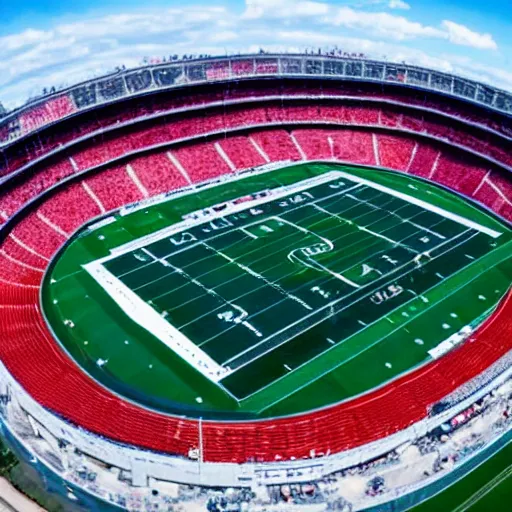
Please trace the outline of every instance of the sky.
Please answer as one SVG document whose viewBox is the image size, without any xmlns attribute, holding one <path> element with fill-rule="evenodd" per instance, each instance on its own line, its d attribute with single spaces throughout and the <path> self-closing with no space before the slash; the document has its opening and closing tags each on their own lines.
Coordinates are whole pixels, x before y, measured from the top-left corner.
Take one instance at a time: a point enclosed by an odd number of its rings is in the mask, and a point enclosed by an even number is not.
<svg viewBox="0 0 512 512">
<path fill-rule="evenodd" d="M 77 0 L 65 2 L 61 0 L 32 0 L 0 1 L 0 101 L 8 108 L 13 108 L 40 94 L 43 88 L 67 86 L 81 80 L 106 73 L 118 66 L 137 67 L 144 58 L 176 54 L 206 53 L 219 55 L 259 51 L 260 47 L 270 51 L 301 51 L 320 48 L 328 50 L 335 47 L 350 52 L 362 52 L 372 57 L 407 62 L 467 76 L 512 91 L 512 20 L 510 0 L 379 0 L 150 0 Z"/>
</svg>

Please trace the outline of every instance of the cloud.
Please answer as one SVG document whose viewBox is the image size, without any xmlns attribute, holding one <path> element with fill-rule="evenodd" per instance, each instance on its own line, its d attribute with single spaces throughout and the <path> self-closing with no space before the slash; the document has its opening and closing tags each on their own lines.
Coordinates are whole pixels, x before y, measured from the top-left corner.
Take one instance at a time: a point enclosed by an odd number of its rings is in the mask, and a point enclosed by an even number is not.
<svg viewBox="0 0 512 512">
<path fill-rule="evenodd" d="M 404 0 L 366 0 L 357 8 L 322 1 L 302 0 L 245 0 L 243 12 L 217 5 L 211 0 L 205 5 L 188 4 L 182 7 L 134 12 L 119 12 L 115 14 L 82 18 L 75 22 L 56 23 L 47 30 L 30 29 L 0 38 L 0 100 L 9 107 L 18 105 L 30 96 L 40 93 L 43 87 L 63 86 L 111 71 L 117 66 L 137 67 L 144 57 L 197 53 L 219 54 L 256 51 L 260 48 L 298 51 L 314 47 L 331 48 L 335 46 L 381 58 L 385 56 L 392 60 L 403 60 L 444 70 L 475 74 L 461 50 L 460 60 L 432 55 L 423 51 L 431 41 L 442 42 L 446 50 L 456 52 L 458 47 L 470 47 L 480 50 L 495 50 L 498 46 L 490 34 L 476 32 L 460 24 L 446 20 L 436 24 L 425 24 L 391 12 L 375 12 L 376 7 L 397 9 Z M 507 72 L 496 67 L 479 71 L 485 79 L 512 88 Z M 494 62 L 502 61 L 505 69 L 508 63 L 500 52 L 492 52 Z"/>
<path fill-rule="evenodd" d="M 382 12 L 368 12 L 354 9 L 347 7 L 341 7 L 336 10 L 324 18 L 325 23 L 348 28 L 374 32 L 379 35 L 390 39 L 403 40 L 421 37 L 443 38 L 443 31 L 437 28 L 426 26 L 418 22 L 411 21 L 404 17 Z"/>
<path fill-rule="evenodd" d="M 402 0 L 389 0 L 388 7 L 391 9 L 410 10 L 410 8 L 411 8 L 409 4 Z"/>
<path fill-rule="evenodd" d="M 442 23 L 442 27 L 446 30 L 448 36 L 448 40 L 454 44 L 487 50 L 496 50 L 498 47 L 491 34 L 486 33 L 484 34 L 480 34 L 471 30 L 467 27 L 445 19 Z"/>
<path fill-rule="evenodd" d="M 280 18 L 284 18 L 288 17 L 293 18 L 324 15 L 328 13 L 330 6 L 326 3 L 307 0 L 245 0 L 246 9 L 242 16 L 245 19 L 257 19 L 265 17 Z"/>
</svg>

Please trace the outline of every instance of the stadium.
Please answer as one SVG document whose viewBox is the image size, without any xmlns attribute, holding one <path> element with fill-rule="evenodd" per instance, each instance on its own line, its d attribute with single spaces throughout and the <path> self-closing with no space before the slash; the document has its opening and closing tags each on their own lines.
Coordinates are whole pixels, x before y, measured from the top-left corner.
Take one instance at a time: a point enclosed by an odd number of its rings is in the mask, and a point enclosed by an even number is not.
<svg viewBox="0 0 512 512">
<path fill-rule="evenodd" d="M 380 510 L 446 510 L 447 492 L 510 445 L 511 433 L 512 364 L 512 95 L 479 82 L 409 65 L 375 61 L 356 55 L 262 54 L 185 59 L 120 71 L 48 95 L 0 117 L 0 427 L 6 443 L 68 510 Z"/>
</svg>

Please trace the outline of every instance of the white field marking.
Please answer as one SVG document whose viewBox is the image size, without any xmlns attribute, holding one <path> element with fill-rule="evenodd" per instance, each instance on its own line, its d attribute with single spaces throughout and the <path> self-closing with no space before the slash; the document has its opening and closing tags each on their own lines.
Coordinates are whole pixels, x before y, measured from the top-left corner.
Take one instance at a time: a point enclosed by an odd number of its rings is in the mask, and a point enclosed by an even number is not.
<svg viewBox="0 0 512 512">
<path fill-rule="evenodd" d="M 191 179 L 188 173 L 176 156 L 170 151 L 169 150 L 166 154 L 168 158 L 174 166 L 180 173 L 191 186 L 193 184 Z"/>
<path fill-rule="evenodd" d="M 358 184 L 330 195 L 326 197 L 320 198 L 305 205 L 300 205 L 286 211 L 286 213 L 292 212 L 304 207 L 315 203 L 324 199 L 330 199 L 344 194 L 352 190 L 361 186 Z M 200 245 L 201 241 L 197 241 L 196 243 L 189 245 L 185 248 L 165 255 L 163 259 L 179 254 Z M 244 229 L 250 227 L 260 224 L 263 220 L 257 220 L 249 224 L 245 224 L 243 228 L 234 227 L 234 230 Z M 117 277 L 122 277 L 126 275 L 139 270 L 152 263 L 151 262 L 144 265 L 142 265 L 134 269 L 121 274 Z M 224 232 L 217 235 L 206 239 L 206 241 L 214 240 L 219 237 L 223 236 L 229 232 Z M 108 256 L 98 260 L 96 260 L 102 262 L 107 261 L 113 257 Z M 226 248 L 230 248 L 244 241 L 240 240 L 226 247 Z M 247 255 L 260 250 L 259 248 L 247 252 L 243 255 L 247 256 Z M 193 261 L 193 263 L 198 263 L 210 257 L 210 256 Z M 112 251 L 117 256 L 116 250 L 123 246 L 118 247 Z M 288 236 L 293 236 L 293 233 L 282 238 L 281 241 Z M 160 279 L 146 283 L 150 284 Z M 148 242 L 143 246 L 147 246 L 150 242 Z M 304 219 L 310 218 L 307 215 Z M 131 251 L 126 251 L 121 254 L 123 254 Z M 159 240 L 165 237 L 160 237 Z M 151 240 L 152 242 L 156 240 Z"/>
<path fill-rule="evenodd" d="M 14 282 L 0 278 L 0 283 L 6 284 L 10 286 L 14 286 L 24 288 L 31 288 L 38 289 L 41 287 L 38 285 L 33 285 L 21 283 Z"/>
<path fill-rule="evenodd" d="M 489 170 L 482 179 L 480 183 L 473 193 L 472 195 L 475 196 L 479 192 L 482 187 L 486 182 L 492 171 L 493 170 Z"/>
<path fill-rule="evenodd" d="M 491 179 L 488 179 L 487 182 L 489 186 L 494 189 L 503 200 L 510 206 L 512 206 L 512 201 L 509 199 L 507 197 L 501 189 L 494 183 L 493 183 Z"/>
<path fill-rule="evenodd" d="M 177 288 L 172 290 L 171 292 L 167 292 L 156 297 L 153 299 L 157 299 L 168 294 L 169 293 L 173 293 L 187 285 L 181 285 L 181 286 Z M 138 288 L 135 288 L 134 291 L 136 291 L 146 285 L 148 285 L 152 284 L 157 281 L 166 277 L 168 276 L 166 275 L 149 282 L 142 286 Z M 205 276 L 216 270 L 218 270 L 223 267 L 221 266 L 214 269 L 204 273 L 197 277 L 197 279 L 200 279 Z M 259 289 L 263 288 L 263 286 L 261 286 L 256 288 L 249 291 L 249 292 L 237 297 L 237 300 Z M 297 272 L 293 272 L 283 276 L 279 279 L 274 282 L 276 283 L 280 280 L 291 276 Z M 311 203 L 306 204 L 308 205 L 302 205 L 287 212 L 286 213 L 290 212 L 290 211 L 306 207 L 310 205 L 315 206 Z M 266 220 L 264 218 L 263 220 L 259 220 L 248 225 L 249 226 L 257 225 Z M 264 257 L 262 258 L 264 258 L 268 256 L 276 253 L 282 251 L 281 247 L 278 251 L 275 251 L 271 253 L 266 253 Z M 199 259 L 194 262 L 195 263 L 209 259 L 209 258 L 213 256 L 207 256 L 207 257 Z M 337 242 L 342 239 L 349 234 L 345 234 L 340 237 L 333 239 Z M 128 272 L 117 277 L 122 277 L 122 276 L 135 271 L 143 267 L 138 267 L 137 269 Z M 354 242 L 345 248 L 346 250 L 354 245 L 357 245 L 358 242 Z M 242 242 L 239 241 L 232 244 L 227 247 L 226 249 L 230 248 L 237 244 Z M 244 255 L 246 255 L 259 251 L 259 249 L 255 249 L 255 250 L 249 252 Z M 271 270 L 281 265 L 281 263 L 278 264 L 270 268 L 269 270 Z M 357 264 L 345 270 L 343 271 L 349 271 L 353 269 Z M 398 243 L 400 243 L 404 240 L 410 237 L 408 236 L 403 239 L 398 241 Z M 388 228 L 389 229 L 393 229 L 397 225 L 393 225 Z M 185 305 L 188 303 L 193 301 L 194 299 L 182 304 L 180 305 Z M 231 280 L 227 282 L 229 283 L 237 279 L 238 278 L 234 278 Z M 279 241 L 282 242 L 284 238 L 288 236 L 292 236 L 293 234 L 284 237 Z M 187 268 L 187 265 L 186 265 L 181 269 L 184 270 Z M 262 257 L 253 261 L 255 262 L 259 261 Z M 347 191 L 352 189 L 354 187 L 352 187 L 343 192 L 347 192 Z M 356 219 L 361 217 L 365 215 L 364 213 L 363 215 L 356 217 Z M 307 219 L 311 216 L 307 216 L 303 219 Z M 338 195 L 342 193 L 343 191 L 336 194 L 334 195 Z M 172 255 L 168 255 L 163 258 L 166 258 Z M 315 222 L 314 224 L 310 226 L 310 228 L 316 224 Z M 385 250 L 383 250 L 376 254 L 379 254 Z M 323 199 L 318 199 L 319 202 Z M 323 219 L 319 221 L 317 222 L 322 222 Z M 224 265 L 229 265 L 229 262 Z M 356 185 L 356 187 L 357 187 L 361 185 Z M 217 235 L 220 236 L 224 236 L 222 235 Z M 420 211 L 420 213 L 418 215 L 422 213 Z M 225 284 L 227 283 L 223 283 L 221 284 Z M 422 231 L 422 229 L 419 230 Z M 372 225 L 371 223 L 370 226 Z M 409 235 L 412 236 L 414 235 Z M 216 238 L 218 237 L 213 237 Z M 189 249 L 184 249 L 187 250 Z M 413 251 L 416 252 L 418 251 Z"/>
<path fill-rule="evenodd" d="M 329 344 L 334 345 L 335 343 L 335 341 L 330 338 L 326 338 L 326 340 L 327 340 Z"/>
<path fill-rule="evenodd" d="M 302 147 L 301 147 L 299 142 L 293 132 L 290 135 L 291 139 L 294 144 L 300 155 L 302 160 L 306 161 L 307 159 L 307 157 Z"/>
<path fill-rule="evenodd" d="M 111 255 L 96 261 L 103 262 L 120 255 L 144 247 L 149 244 L 204 223 L 246 210 L 259 205 L 268 203 L 286 196 L 310 189 L 311 187 L 332 181 L 338 177 L 338 171 L 331 171 L 315 177 L 304 180 L 298 183 L 273 189 L 274 193 L 266 197 L 233 205 L 227 210 L 223 210 L 212 214 L 205 218 L 193 219 L 187 219 L 140 238 L 134 241 L 126 243 L 111 250 Z M 333 197 L 346 192 L 350 189 L 344 189 L 330 196 Z M 192 247 L 194 244 L 182 250 L 172 253 L 177 254 Z M 356 184 L 351 190 L 361 185 Z M 198 241 L 195 245 L 199 245 Z"/>
<path fill-rule="evenodd" d="M 374 132 L 372 135 L 372 141 L 374 157 L 377 166 L 381 166 L 380 161 L 379 147 L 377 135 Z"/>
<path fill-rule="evenodd" d="M 465 512 L 471 508 L 505 480 L 512 474 L 512 466 L 509 466 L 503 470 L 491 480 L 489 481 L 481 487 L 461 504 L 451 511 L 453 512 Z"/>
<path fill-rule="evenodd" d="M 200 275 L 195 278 L 199 280 L 207 275 L 220 269 L 225 266 L 230 265 L 227 262 L 226 264 L 219 266 Z M 264 256 L 250 262 L 253 264 L 267 257 L 282 251 L 282 246 L 277 251 L 265 252 Z M 175 293 L 188 284 L 187 283 L 153 298 L 154 299 L 158 299 L 170 293 Z M 139 287 L 132 289 L 136 291 L 146 286 L 165 278 L 169 275 L 167 273 L 166 275 L 150 281 Z M 236 297 L 236 301 L 266 286 L 266 284 L 252 289 L 246 293 L 243 294 Z M 190 265 L 201 262 L 213 257 L 213 255 L 208 256 L 195 261 L 180 268 L 184 271 Z M 296 271 L 283 275 L 278 279 L 273 282 L 277 283 L 281 280 L 292 276 L 298 273 Z M 222 286 L 231 283 L 242 276 L 238 276 L 226 282 L 221 283 L 217 286 Z M 286 262 L 282 261 L 277 264 L 265 270 L 273 270 Z M 176 307 L 181 307 L 197 299 L 195 298 L 180 304 Z M 333 239 L 337 242 L 346 236 L 350 236 L 348 232 L 340 237 Z M 223 250 L 228 249 L 242 242 L 239 241 L 224 248 Z M 243 254 L 246 256 L 254 252 L 260 251 L 260 249 L 256 249 Z M 137 267 L 137 269 L 128 272 L 117 277 L 121 277 L 131 272 L 133 272 L 144 267 Z M 359 264 L 356 264 L 343 271 L 349 271 L 356 267 Z M 284 236 L 277 242 L 280 243 L 286 238 L 294 234 Z M 250 226 L 265 222 L 266 219 L 250 224 L 252 225 Z M 344 248 L 347 249 L 360 242 L 355 242 Z M 377 255 L 386 250 L 384 250 L 374 254 Z M 392 226 L 387 229 L 391 229 L 396 226 Z M 324 219 L 317 222 L 321 223 Z M 315 226 L 315 223 L 309 227 Z M 168 254 L 164 259 L 170 256 Z M 216 286 L 211 289 L 215 290 Z M 290 247 L 288 245 L 285 250 Z M 306 220 L 308 217 L 304 217 Z M 173 309 L 168 311 L 173 311 Z"/>
<path fill-rule="evenodd" d="M 408 223 L 421 230 L 427 232 L 432 235 L 442 240 L 446 239 L 446 237 L 437 232 L 416 223 L 409 219 L 403 218 L 395 212 L 390 212 L 384 208 L 374 204 L 366 200 L 358 199 L 360 203 L 366 204 L 374 209 L 380 210 L 392 216 L 396 216 L 400 219 L 402 223 Z M 347 197 L 356 200 L 357 198 L 347 193 Z"/>
<path fill-rule="evenodd" d="M 283 365 L 285 369 L 291 372 L 292 370 L 292 368 L 287 364 L 285 364 Z"/>
<path fill-rule="evenodd" d="M 82 187 L 98 207 L 101 213 L 106 213 L 106 210 L 99 198 L 85 181 L 82 181 Z"/>
<path fill-rule="evenodd" d="M 318 238 L 328 245 L 333 250 L 333 245 L 331 241 L 305 228 L 287 220 L 277 216 L 271 218 L 285 223 L 295 228 L 302 232 L 314 237 Z M 360 288 L 360 286 L 342 275 L 329 269 L 321 264 L 315 260 L 315 264 L 325 272 L 331 275 L 337 279 L 355 288 Z"/>
<path fill-rule="evenodd" d="M 71 165 L 74 171 L 77 172 L 79 171 L 79 168 L 76 162 L 72 156 L 68 158 L 70 159 L 69 160 Z"/>
<path fill-rule="evenodd" d="M 259 154 L 265 161 L 265 162 L 270 163 L 271 160 L 265 152 L 254 139 L 252 136 L 249 136 L 249 140 L 253 146 Z"/>
<path fill-rule="evenodd" d="M 394 245 L 402 245 L 398 242 L 379 233 L 373 231 L 365 227 L 360 226 L 356 223 L 352 221 L 355 226 L 360 230 L 368 233 L 374 236 L 385 240 L 390 243 Z M 346 221 L 344 218 L 325 209 L 315 204 L 314 206 L 317 210 L 321 211 L 326 214 L 341 221 Z"/>
<path fill-rule="evenodd" d="M 251 289 L 247 292 L 241 295 L 237 296 L 234 300 L 238 300 L 267 286 L 266 284 Z M 224 266 L 229 265 L 229 262 L 224 265 L 219 266 L 196 277 L 198 280 L 211 273 L 218 270 Z M 178 291 L 186 285 L 182 285 L 180 286 L 153 298 L 154 299 L 158 299 L 170 293 L 174 293 Z M 282 275 L 280 278 L 272 282 L 277 283 L 281 280 L 295 275 L 299 273 L 295 271 L 290 273 Z M 262 258 L 258 258 L 250 263 L 254 264 L 257 262 L 282 250 L 282 247 L 278 251 L 274 251 L 270 253 L 266 253 Z M 361 261 L 343 270 L 343 272 L 348 272 L 360 265 Z M 237 279 L 242 276 L 238 276 L 226 282 L 221 283 L 217 286 L 220 286 L 231 283 Z M 267 269 L 267 271 L 274 270 L 285 262 L 281 262 Z M 338 242 L 345 237 L 349 235 L 348 233 L 332 240 Z M 176 307 L 184 306 L 193 301 L 197 299 L 195 298 L 183 303 Z M 355 242 L 343 248 L 346 250 L 353 246 L 358 244 L 360 242 Z M 376 256 L 388 250 L 383 248 L 383 250 L 373 254 L 372 256 Z M 168 276 L 167 275 L 159 278 L 148 283 L 151 284 Z M 211 256 L 199 260 L 196 259 L 194 263 L 203 261 Z M 415 234 L 409 235 L 403 239 L 399 241 L 399 243 Z M 311 283 L 308 283 L 298 288 L 301 289 L 309 285 Z M 281 303 L 282 301 L 277 302 L 270 307 L 273 307 Z M 188 265 L 185 265 L 182 270 L 186 269 Z M 208 314 L 205 314 L 200 317 L 196 318 L 199 319 Z M 394 226 L 395 228 L 397 224 L 387 229 L 392 229 Z M 266 308 L 259 312 L 262 312 L 270 308 Z M 135 291 L 143 286 L 133 289 Z M 256 251 L 251 251 L 246 254 L 249 254 Z M 372 283 L 370 282 L 366 284 L 369 286 Z M 172 312 L 174 308 L 168 311 Z M 211 289 L 215 290 L 216 286 Z M 259 222 L 266 222 L 263 220 Z M 354 253 L 360 252 L 360 250 Z M 322 219 L 320 222 L 325 219 Z M 282 239 L 279 241 L 282 242 Z M 230 248 L 231 246 L 226 247 Z"/>
<path fill-rule="evenodd" d="M 218 250 L 217 250 L 203 241 L 202 245 L 209 249 L 217 255 L 225 259 L 238 267 L 242 270 L 256 278 L 263 281 L 269 286 L 288 298 L 298 303 L 305 308 L 311 311 L 314 309 L 311 306 L 301 299 L 283 289 L 280 285 L 275 284 L 260 274 L 245 265 L 238 262 L 234 259 Z"/>
<path fill-rule="evenodd" d="M 416 142 L 411 153 L 411 156 L 407 166 L 405 170 L 406 173 L 409 173 L 410 170 L 413 162 L 416 156 L 418 149 L 419 146 L 417 142 Z"/>
<path fill-rule="evenodd" d="M 305 383 L 299 387 L 294 389 L 292 392 L 267 405 L 257 413 L 260 413 L 298 391 L 340 367 L 382 341 L 382 339 L 378 339 L 373 343 L 360 351 L 352 355 L 349 359 L 345 359 L 327 370 L 318 375 L 311 381 Z M 245 401 L 254 395 L 262 391 L 268 387 L 283 379 L 286 376 L 282 376 L 244 398 L 240 401 Z M 409 319 L 400 324 L 387 334 L 388 337 L 398 331 L 418 317 L 410 317 Z M 473 278 L 469 283 L 466 282 L 453 290 L 449 294 L 445 299 L 455 294 L 464 287 L 480 277 L 479 275 Z M 296 368 L 297 370 L 323 355 L 335 347 L 330 347 L 325 351 L 320 353 Z M 414 296 L 408 301 L 398 308 L 404 308 L 418 297 Z M 424 313 L 436 306 L 439 302 L 430 305 L 422 311 Z M 468 267 L 463 267 L 450 277 L 455 276 L 466 269 Z M 359 333 L 355 333 L 344 340 L 340 343 L 344 343 Z M 380 318 L 366 326 L 369 327 L 383 319 L 381 316 Z M 384 318 L 389 321 L 389 316 Z"/>
<path fill-rule="evenodd" d="M 259 346 L 271 339 L 315 314 L 333 306 L 337 303 L 351 296 L 356 291 L 354 291 L 338 299 L 337 299 L 317 309 L 312 313 L 306 315 L 300 319 L 275 332 L 260 342 L 248 348 L 229 360 L 223 363 L 227 365 L 237 358 Z M 409 261 L 395 268 L 384 276 L 385 278 L 397 279 L 411 272 L 409 272 L 395 276 L 397 271 L 401 270 L 411 263 Z M 374 292 L 373 288 L 365 295 L 355 302 L 350 304 L 338 312 L 339 313 L 356 304 L 361 301 Z M 470 230 L 466 230 L 451 239 L 441 243 L 435 248 L 437 249 L 449 242 L 458 238 Z M 270 348 L 257 356 L 259 358 L 290 340 L 285 340 L 278 345 Z M 306 328 L 309 329 L 326 320 L 323 318 Z M 253 361 L 254 359 L 236 368 L 234 371 L 237 371 Z M 449 250 L 450 251 L 474 237 L 476 233 L 468 240 L 461 242 Z M 429 261 L 433 261 L 446 253 L 444 251 Z M 221 334 L 221 333 L 207 340 L 207 342 Z M 264 311 L 262 309 L 258 314 Z M 387 280 L 388 283 L 390 279 Z"/>
<path fill-rule="evenodd" d="M 128 287 L 109 272 L 100 264 L 93 262 L 82 266 L 113 299 L 129 318 L 147 330 L 211 381 L 217 383 L 222 376 L 226 376 L 228 371 L 219 365 L 177 329 L 168 322 L 149 305 L 139 297 Z"/>
<path fill-rule="evenodd" d="M 243 228 L 237 228 L 241 231 L 248 236 L 254 239 L 256 239 L 260 238 L 249 231 L 242 227 Z M 239 243 L 241 242 L 237 242 L 235 243 Z"/>
<path fill-rule="evenodd" d="M 428 177 L 428 179 L 432 179 L 434 175 L 437 170 L 441 156 L 441 151 L 439 151 L 434 162 Z"/>
<path fill-rule="evenodd" d="M 387 187 L 356 176 L 353 176 L 343 171 L 338 171 L 341 177 L 352 180 L 354 182 L 363 184 L 367 186 L 394 196 L 427 210 L 449 219 L 467 227 L 481 232 L 493 238 L 497 238 L 503 234 L 499 232 L 488 228 L 468 219 L 409 195 L 399 192 Z"/>
<path fill-rule="evenodd" d="M 183 249 L 168 254 L 163 257 L 164 259 L 186 251 L 200 245 L 200 240 L 194 244 L 190 245 Z M 315 201 L 287 210 L 286 214 L 316 203 L 316 201 L 322 201 L 324 198 L 320 198 Z M 242 228 L 237 227 L 232 230 L 243 230 L 249 227 L 258 225 L 265 221 L 266 217 L 264 220 L 257 220 L 254 222 L 247 224 Z M 360 186 L 360 184 L 345 190 L 340 191 L 325 198 L 328 199 L 341 195 Z M 135 272 L 143 268 L 152 263 L 151 262 L 134 269 L 118 275 L 117 277 L 123 277 L 133 272 Z M 239 240 L 225 247 L 223 250 L 230 249 L 239 244 L 244 242 L 243 240 Z M 212 257 L 212 254 L 203 258 L 194 261 L 190 264 L 194 264 L 202 262 Z M 148 282 L 141 286 L 133 289 L 138 290 L 147 284 L 151 284 L 165 277 L 164 276 Z M 207 239 L 206 241 L 214 240 L 219 237 L 223 236 L 230 232 L 226 232 Z M 244 256 L 260 251 L 262 249 L 258 248 L 244 253 Z M 294 233 L 282 237 L 278 242 L 282 243 L 284 239 L 294 236 Z M 264 257 L 280 252 L 281 248 L 279 250 L 271 253 L 266 252 Z M 303 217 L 303 221 L 311 217 L 315 214 Z M 208 271 L 200 276 L 204 276 L 213 271 Z M 106 261 L 109 257 L 97 261 Z M 185 265 L 182 269 L 186 269 L 189 265 Z M 310 227 L 315 226 L 317 223 L 313 223 Z M 173 291 L 179 290 L 179 287 Z M 358 216 L 355 219 L 362 217 Z M 260 261 L 258 259 L 254 261 Z M 344 234 L 341 238 L 345 236 Z"/>
<path fill-rule="evenodd" d="M 30 265 L 24 262 L 19 260 L 8 254 L 5 250 L 1 249 L 0 250 L 0 254 L 2 254 L 5 258 L 14 263 L 22 267 L 38 272 L 43 273 L 44 271 L 43 269 Z"/>
<path fill-rule="evenodd" d="M 25 243 L 12 233 L 10 233 L 9 236 L 11 239 L 21 247 L 29 252 L 34 255 L 46 261 L 50 261 L 50 259 L 46 257 L 39 253 L 31 247 L 25 244 Z"/>
<path fill-rule="evenodd" d="M 236 170 L 236 166 L 234 164 L 228 156 L 222 147 L 219 142 L 215 142 L 214 146 L 219 155 L 222 159 L 227 165 L 230 169 L 231 171 L 235 171 Z"/>
<path fill-rule="evenodd" d="M 45 216 L 39 211 L 37 211 L 36 215 L 38 218 L 40 220 L 45 224 L 52 229 L 57 233 L 66 238 L 66 239 L 69 238 L 69 234 L 65 232 L 62 228 L 53 222 Z"/>
<path fill-rule="evenodd" d="M 147 190 L 140 180 L 136 172 L 130 164 L 129 163 L 126 167 L 126 171 L 128 175 L 142 195 L 145 198 L 149 197 L 149 194 Z"/>
<path fill-rule="evenodd" d="M 331 158 L 334 159 L 334 142 L 332 137 L 331 136 L 327 136 L 327 140 L 330 148 L 331 154 Z"/>
</svg>

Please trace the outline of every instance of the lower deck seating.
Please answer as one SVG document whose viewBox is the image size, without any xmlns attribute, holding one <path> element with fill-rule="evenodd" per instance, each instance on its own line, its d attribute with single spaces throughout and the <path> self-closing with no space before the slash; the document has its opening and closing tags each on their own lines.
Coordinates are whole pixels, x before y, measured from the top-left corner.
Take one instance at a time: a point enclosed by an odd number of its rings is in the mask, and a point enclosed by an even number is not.
<svg viewBox="0 0 512 512">
<path fill-rule="evenodd" d="M 129 164 L 136 173 L 137 177 L 148 192 L 150 196 L 183 187 L 189 184 L 188 180 L 173 166 L 166 151 L 162 152 L 143 156 L 130 161 Z"/>
<path fill-rule="evenodd" d="M 42 272 L 51 258 L 74 230 L 89 218 L 143 197 L 224 174 L 269 161 L 332 158 L 350 162 L 389 167 L 438 180 L 477 199 L 497 211 L 510 216 L 512 187 L 506 176 L 476 160 L 466 162 L 457 151 L 419 137 L 393 135 L 347 127 L 342 129 L 293 127 L 290 132 L 285 129 L 256 129 L 242 135 L 230 136 L 137 157 L 111 169 L 84 176 L 46 199 L 17 224 L 0 246 L 0 358 L 28 392 L 43 405 L 89 430 L 113 439 L 159 451 L 184 455 L 199 445 L 199 424 L 195 421 L 161 415 L 123 400 L 87 377 L 68 357 L 53 339 L 39 311 L 38 293 Z M 430 405 L 485 369 L 512 348 L 512 297 L 508 297 L 495 317 L 458 350 L 384 387 L 350 401 L 312 414 L 277 420 L 231 424 L 202 421 L 203 458 L 207 461 L 233 461 L 290 459 L 337 452 L 359 446 L 408 427 L 426 416 Z M 9 214 L 23 204 L 31 194 L 23 190 L 17 207 L 10 206 Z M 70 172 L 66 164 L 64 174 Z"/>
</svg>

